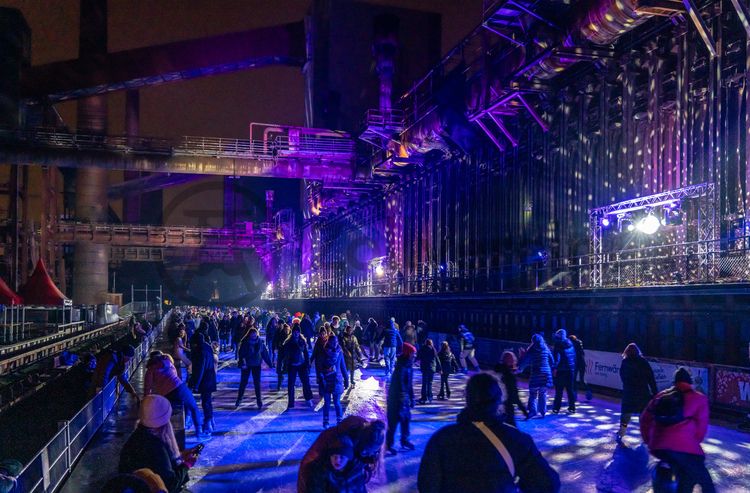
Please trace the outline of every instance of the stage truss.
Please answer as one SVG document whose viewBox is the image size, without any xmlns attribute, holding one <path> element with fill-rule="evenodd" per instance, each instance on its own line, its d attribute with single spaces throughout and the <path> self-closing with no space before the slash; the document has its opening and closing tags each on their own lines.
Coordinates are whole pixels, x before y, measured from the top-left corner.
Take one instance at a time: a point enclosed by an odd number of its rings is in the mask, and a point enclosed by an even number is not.
<svg viewBox="0 0 750 493">
<path fill-rule="evenodd" d="M 716 213 L 715 183 L 704 183 L 616 203 L 589 210 L 590 261 L 590 287 L 595 288 L 614 284 L 604 277 L 611 270 L 611 275 L 617 277 L 615 285 L 641 285 L 654 283 L 649 281 L 652 273 L 666 266 L 675 278 L 675 282 L 713 282 L 718 277 L 719 231 Z M 692 217 L 687 217 L 687 222 L 696 228 L 697 236 L 695 241 L 664 245 L 626 251 L 604 252 L 603 236 L 605 229 L 601 221 L 605 218 L 615 221 L 629 213 L 653 208 L 688 200 L 695 204 Z M 669 248 L 673 254 L 669 258 L 660 253 Z M 622 277 L 630 278 L 630 282 L 622 282 Z M 658 250 L 659 254 L 652 254 Z"/>
</svg>

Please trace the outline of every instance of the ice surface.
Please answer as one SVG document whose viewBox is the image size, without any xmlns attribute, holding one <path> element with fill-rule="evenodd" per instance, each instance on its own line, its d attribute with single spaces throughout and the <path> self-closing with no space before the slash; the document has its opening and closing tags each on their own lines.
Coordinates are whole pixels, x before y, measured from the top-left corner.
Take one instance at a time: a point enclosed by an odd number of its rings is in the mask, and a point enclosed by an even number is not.
<svg viewBox="0 0 750 493">
<path fill-rule="evenodd" d="M 234 408 L 240 371 L 227 360 L 219 375 L 219 386 L 214 398 L 217 428 L 196 465 L 190 472 L 189 490 L 193 492 L 294 492 L 299 461 L 322 428 L 321 403 L 312 377 L 315 400 L 314 410 L 303 404 L 301 386 L 297 386 L 297 408 L 287 411 L 286 384 L 279 393 L 275 391 L 276 377 L 273 371 L 265 369 L 262 374 L 264 409 L 257 411 L 252 384 L 248 385 L 243 404 L 238 410 Z M 654 463 L 641 443 L 636 422 L 632 423 L 622 446 L 617 446 L 614 440 L 619 418 L 619 401 L 595 395 L 594 400 L 579 402 L 576 415 L 559 414 L 519 423 L 519 428 L 533 436 L 542 453 L 560 474 L 564 492 L 650 492 L 650 469 Z M 411 441 L 417 446 L 415 451 L 400 451 L 396 457 L 386 458 L 385 476 L 370 484 L 370 492 L 416 492 L 416 478 L 422 451 L 431 434 L 437 429 L 453 421 L 461 408 L 466 375 L 452 376 L 452 400 L 417 406 L 413 413 Z M 132 400 L 125 398 L 75 469 L 63 492 L 97 491 L 105 476 L 116 468 L 118 453 L 134 423 Z M 746 462 L 750 436 L 733 427 L 712 423 L 706 443 L 707 461 L 718 491 L 735 493 L 750 492 L 750 470 Z M 383 418 L 385 408 L 385 388 L 382 368 L 369 368 L 357 372 L 357 385 L 344 394 L 345 413 Z M 415 396 L 419 397 L 421 374 L 414 370 Z M 192 434 L 188 434 L 187 446 L 196 444 Z M 525 383 L 521 381 L 522 399 L 526 399 Z M 435 379 L 435 396 L 439 387 L 439 379 Z"/>
</svg>

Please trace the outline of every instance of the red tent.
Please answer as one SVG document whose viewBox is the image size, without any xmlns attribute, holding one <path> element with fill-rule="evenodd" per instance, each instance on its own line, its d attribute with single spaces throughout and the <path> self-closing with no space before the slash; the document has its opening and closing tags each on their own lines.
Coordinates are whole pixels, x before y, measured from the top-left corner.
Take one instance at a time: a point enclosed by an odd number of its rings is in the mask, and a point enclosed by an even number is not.
<svg viewBox="0 0 750 493">
<path fill-rule="evenodd" d="M 12 291 L 6 283 L 0 277 L 0 304 L 7 305 L 19 305 L 23 304 L 23 299 L 19 295 Z"/>
<path fill-rule="evenodd" d="M 62 305 L 67 298 L 55 285 L 49 275 L 41 258 L 40 258 L 36 266 L 34 271 L 20 291 L 24 300 L 27 305 L 34 305 L 57 306 Z"/>
</svg>

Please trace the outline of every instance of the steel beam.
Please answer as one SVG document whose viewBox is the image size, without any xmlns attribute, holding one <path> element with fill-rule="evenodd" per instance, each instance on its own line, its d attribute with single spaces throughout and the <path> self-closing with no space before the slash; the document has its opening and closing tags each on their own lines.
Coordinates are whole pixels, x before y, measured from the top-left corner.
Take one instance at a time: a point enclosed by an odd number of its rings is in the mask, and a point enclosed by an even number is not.
<svg viewBox="0 0 750 493">
<path fill-rule="evenodd" d="M 305 59 L 305 39 L 304 22 L 295 23 L 166 44 L 106 54 L 102 57 L 85 58 L 30 67 L 22 74 L 21 93 L 22 99 L 44 99 L 55 102 L 86 97 L 92 95 L 217 74 L 275 64 L 301 66 Z"/>
<path fill-rule="evenodd" d="M 686 9 L 693 23 L 712 57 L 716 57 L 718 53 L 717 54 L 716 44 L 707 25 L 706 24 L 701 15 L 693 0 L 683 0 Z"/>
<path fill-rule="evenodd" d="M 738 17 L 745 31 L 747 36 L 750 37 L 750 12 L 747 7 L 742 0 L 731 0 L 731 2 L 734 7 Z"/>
</svg>

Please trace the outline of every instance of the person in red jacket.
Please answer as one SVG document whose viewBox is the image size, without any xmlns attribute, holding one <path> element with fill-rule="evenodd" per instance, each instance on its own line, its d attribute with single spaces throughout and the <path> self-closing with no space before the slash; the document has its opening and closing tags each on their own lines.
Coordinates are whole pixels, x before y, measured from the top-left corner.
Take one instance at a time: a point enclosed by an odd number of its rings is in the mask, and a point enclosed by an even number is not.
<svg viewBox="0 0 750 493">
<path fill-rule="evenodd" d="M 669 425 L 658 422 L 655 413 L 655 406 L 659 399 L 672 389 L 668 389 L 658 393 L 651 401 L 640 417 L 640 427 L 642 437 L 652 455 L 669 464 L 674 470 L 678 484 L 677 493 L 692 492 L 694 485 L 699 484 L 704 493 L 714 493 L 715 489 L 712 479 L 705 465 L 705 456 L 700 444 L 706 436 L 709 420 L 709 406 L 707 396 L 694 390 L 692 386 L 692 377 L 686 368 L 679 368 L 674 374 L 674 388 L 683 394 L 682 421 Z"/>
</svg>

